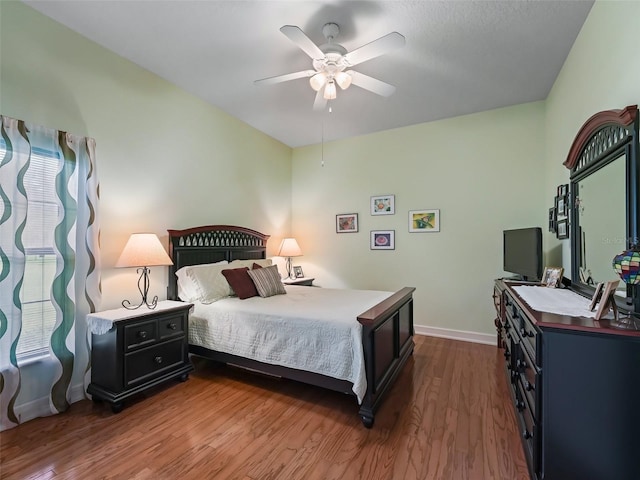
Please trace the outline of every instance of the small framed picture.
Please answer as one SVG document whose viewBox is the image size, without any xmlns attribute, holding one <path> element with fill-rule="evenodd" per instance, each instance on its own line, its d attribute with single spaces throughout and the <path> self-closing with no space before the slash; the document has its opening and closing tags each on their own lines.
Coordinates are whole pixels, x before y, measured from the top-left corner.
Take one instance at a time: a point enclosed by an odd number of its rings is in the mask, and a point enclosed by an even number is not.
<svg viewBox="0 0 640 480">
<path fill-rule="evenodd" d="M 376 196 L 371 196 L 371 215 L 391 215 L 395 214 L 395 195 L 380 195 Z"/>
<path fill-rule="evenodd" d="M 358 216 L 357 212 L 352 214 L 342 214 L 336 215 L 336 233 L 353 233 L 358 232 Z"/>
<path fill-rule="evenodd" d="M 371 250 L 395 250 L 395 230 L 376 230 L 371 232 L 370 245 Z"/>
<path fill-rule="evenodd" d="M 599 303 L 602 296 L 603 288 L 604 288 L 604 284 L 603 282 L 599 282 L 595 287 L 595 291 L 593 296 L 589 307 L 590 311 L 593 311 L 598 303 Z"/>
<path fill-rule="evenodd" d="M 439 209 L 434 209 L 432 210 L 417 210 L 409 211 L 409 232 L 413 233 L 418 232 L 440 232 L 440 226 Z"/>
<path fill-rule="evenodd" d="M 614 281 L 609 281 L 605 283 L 603 288 L 601 297 L 595 315 L 595 320 L 600 320 L 603 316 L 607 314 L 612 307 L 615 315 L 614 316 L 617 320 L 617 307 L 615 303 L 614 297 L 615 291 L 620 281 L 619 279 Z"/>
<path fill-rule="evenodd" d="M 568 222 L 566 218 L 558 220 L 557 219 L 556 226 L 556 235 L 558 239 L 565 239 L 569 238 Z"/>
<path fill-rule="evenodd" d="M 557 196 L 565 196 L 568 194 L 568 190 L 569 186 L 568 184 L 562 184 L 564 185 L 559 185 L 557 188 Z"/>
<path fill-rule="evenodd" d="M 301 266 L 293 266 L 293 269 L 295 278 L 303 278 L 304 276 L 304 274 Z"/>
<path fill-rule="evenodd" d="M 564 269 L 561 267 L 545 267 L 541 283 L 546 286 L 552 288 L 557 288 L 561 283 Z"/>
<path fill-rule="evenodd" d="M 557 208 L 553 207 L 549 209 L 548 225 L 548 229 L 550 233 L 556 233 L 557 213 L 556 209 Z"/>
<path fill-rule="evenodd" d="M 566 194 L 561 196 L 557 196 L 555 199 L 555 203 L 557 214 L 557 216 L 567 216 L 568 211 L 567 204 L 567 198 Z"/>
</svg>

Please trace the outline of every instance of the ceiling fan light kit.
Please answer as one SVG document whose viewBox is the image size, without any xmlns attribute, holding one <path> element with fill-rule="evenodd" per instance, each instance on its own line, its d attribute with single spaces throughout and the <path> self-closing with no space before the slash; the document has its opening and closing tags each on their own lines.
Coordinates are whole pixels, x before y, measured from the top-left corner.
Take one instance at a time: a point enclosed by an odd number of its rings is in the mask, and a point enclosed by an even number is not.
<svg viewBox="0 0 640 480">
<path fill-rule="evenodd" d="M 314 110 L 324 110 L 328 100 L 334 100 L 337 96 L 336 84 L 343 90 L 347 90 L 351 84 L 385 97 L 391 95 L 395 90 L 394 86 L 355 71 L 347 69 L 405 45 L 405 38 L 397 32 L 392 32 L 357 49 L 349 52 L 341 45 L 332 42 L 339 33 L 339 26 L 334 23 L 328 23 L 323 26 L 322 31 L 328 43 L 318 46 L 297 26 L 285 25 L 280 30 L 285 35 L 311 58 L 314 70 L 308 70 L 256 80 L 254 84 L 273 84 L 301 78 L 309 78 L 309 82 L 312 89 L 317 92 L 313 106 Z"/>
</svg>

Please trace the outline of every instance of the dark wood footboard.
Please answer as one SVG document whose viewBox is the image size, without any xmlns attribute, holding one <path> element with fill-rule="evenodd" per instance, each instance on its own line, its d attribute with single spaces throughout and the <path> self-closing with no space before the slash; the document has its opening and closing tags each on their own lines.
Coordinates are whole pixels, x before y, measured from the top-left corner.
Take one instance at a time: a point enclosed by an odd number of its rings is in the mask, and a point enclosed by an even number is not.
<svg viewBox="0 0 640 480">
<path fill-rule="evenodd" d="M 367 390 L 359 412 L 360 417 L 367 428 L 371 428 L 374 422 L 375 413 L 385 394 L 391 386 L 414 349 L 413 304 L 412 295 L 416 288 L 405 287 L 384 301 L 358 316 L 358 321 L 364 326 L 362 334 L 367 382 Z"/>
</svg>

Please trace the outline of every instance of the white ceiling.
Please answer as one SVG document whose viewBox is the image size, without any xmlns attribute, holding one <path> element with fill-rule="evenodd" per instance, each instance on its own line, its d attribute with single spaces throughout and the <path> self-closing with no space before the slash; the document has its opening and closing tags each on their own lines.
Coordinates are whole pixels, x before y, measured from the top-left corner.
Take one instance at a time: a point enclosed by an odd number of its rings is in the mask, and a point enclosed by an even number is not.
<svg viewBox="0 0 640 480">
<path fill-rule="evenodd" d="M 290 146 L 296 147 L 342 138 L 467 114 L 546 98 L 591 7 L 592 0 L 388 1 L 170 0 L 23 0 L 26 4 L 83 35 Z M 397 86 L 396 92 L 386 99 L 352 85 L 331 102 L 332 113 L 311 110 L 315 95 L 306 78 L 268 86 L 254 86 L 253 80 L 312 68 L 310 58 L 278 30 L 282 25 L 297 25 L 317 44 L 324 43 L 321 27 L 330 21 L 339 24 L 341 32 L 336 41 L 350 51 L 395 30 L 406 37 L 405 47 L 359 65 L 353 69 Z"/>
</svg>

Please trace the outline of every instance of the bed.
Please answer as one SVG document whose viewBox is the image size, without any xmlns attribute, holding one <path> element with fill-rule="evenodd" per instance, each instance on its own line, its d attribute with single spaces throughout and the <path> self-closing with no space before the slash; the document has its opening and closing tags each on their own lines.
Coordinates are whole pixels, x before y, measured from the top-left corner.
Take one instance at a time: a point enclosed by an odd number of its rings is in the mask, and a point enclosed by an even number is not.
<svg viewBox="0 0 640 480">
<path fill-rule="evenodd" d="M 232 349 L 214 346 L 195 340 L 190 340 L 189 353 L 205 358 L 345 393 L 356 397 L 360 406 L 358 413 L 365 427 L 370 428 L 374 425 L 375 414 L 399 373 L 413 352 L 413 287 L 405 287 L 395 292 L 353 291 L 355 295 L 372 306 L 361 312 L 354 310 L 356 303 L 350 307 L 353 312 L 353 322 L 349 321 L 349 328 L 357 327 L 360 337 L 362 357 L 362 367 L 354 366 L 355 375 L 334 375 L 331 370 L 326 374 L 306 370 L 304 365 L 286 365 L 269 363 L 268 359 L 257 360 L 244 355 L 231 353 Z M 235 260 L 266 260 L 266 246 L 269 236 L 247 228 L 227 225 L 212 225 L 179 230 L 169 230 L 169 251 L 173 264 L 169 269 L 167 299 L 179 300 L 176 272 L 183 267 Z M 238 308 L 259 310 L 259 305 L 265 305 L 265 314 L 269 313 L 267 308 L 284 308 L 291 319 L 287 324 L 294 328 L 297 313 L 292 313 L 291 306 L 301 298 L 312 306 L 314 301 L 328 303 L 324 296 L 331 295 L 330 289 L 298 286 L 288 287 L 286 295 L 276 301 L 263 302 L 270 299 L 251 298 L 244 300 L 230 298 L 215 302 L 212 306 L 196 305 L 193 318 L 190 322 L 196 332 L 200 332 L 205 311 Z M 349 312 L 349 305 L 344 305 L 344 311 Z M 281 307 L 270 306 L 285 302 Z M 362 385 L 359 380 L 360 376 L 364 376 Z M 314 299 L 314 295 L 319 295 L 321 299 Z M 318 349 L 323 349 L 320 342 Z"/>
</svg>

